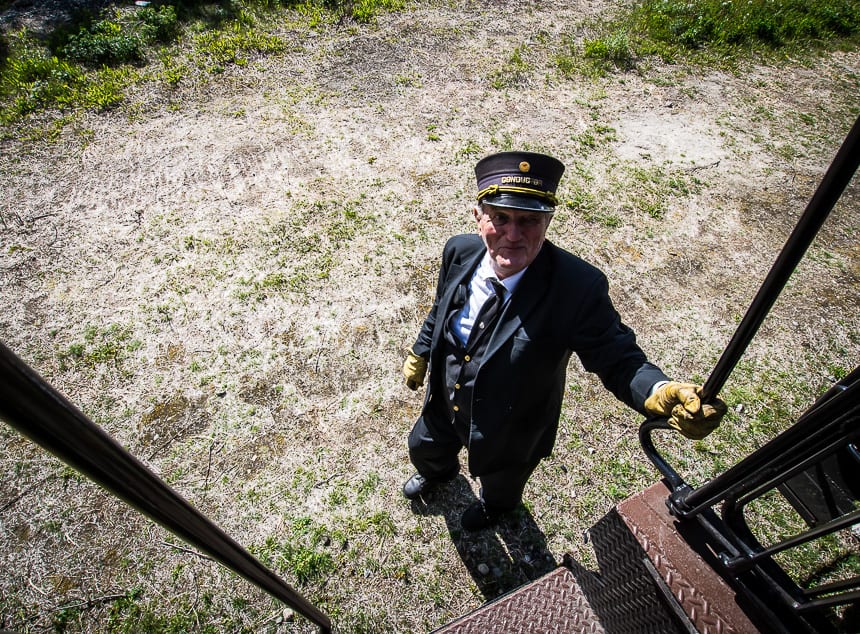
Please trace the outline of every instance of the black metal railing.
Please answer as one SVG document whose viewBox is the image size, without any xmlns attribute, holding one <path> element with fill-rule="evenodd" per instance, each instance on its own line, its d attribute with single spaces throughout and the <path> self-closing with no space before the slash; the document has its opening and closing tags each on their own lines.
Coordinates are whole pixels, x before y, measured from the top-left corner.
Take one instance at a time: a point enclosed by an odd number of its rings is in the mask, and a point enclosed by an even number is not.
<svg viewBox="0 0 860 634">
<path fill-rule="evenodd" d="M 196 547 L 319 626 L 321 633 L 331 632 L 330 619 L 284 582 L 185 500 L 86 416 L 0 341 L 0 418 L 24 435 L 188 543 Z"/>
<path fill-rule="evenodd" d="M 670 490 L 667 505 L 680 524 L 695 522 L 706 533 L 714 567 L 731 583 L 768 626 L 778 632 L 839 630 L 828 611 L 835 606 L 860 606 L 860 574 L 803 588 L 777 562 L 778 555 L 813 544 L 860 523 L 860 370 L 856 369 L 826 392 L 786 430 L 723 473 L 698 488 L 692 488 L 655 448 L 651 432 L 669 427 L 665 420 L 646 420 L 640 427 L 640 442 L 647 456 L 662 474 Z M 857 119 L 734 335 L 703 388 L 703 400 L 707 401 L 718 394 L 792 273 L 856 171 L 860 160 L 860 118 Z M 764 546 L 745 513 L 752 503 L 780 493 L 802 520 L 802 527 L 794 534 Z"/>
<path fill-rule="evenodd" d="M 821 399 L 801 416 L 795 424 L 729 469 L 698 488 L 689 487 L 653 447 L 651 431 L 667 426 L 661 421 L 648 421 L 639 429 L 644 449 L 667 480 L 671 491 L 667 505 L 680 522 L 696 522 L 709 537 L 709 547 L 716 556 L 714 566 L 740 590 L 775 631 L 826 632 L 832 625 L 828 612 L 835 606 L 860 604 L 860 574 L 836 581 L 803 587 L 787 574 L 775 559 L 777 555 L 808 545 L 860 524 L 860 372 L 859 368 L 835 386 L 836 391 Z M 781 493 L 805 524 L 804 529 L 765 546 L 745 513 L 749 506 L 776 492 Z"/>
</svg>

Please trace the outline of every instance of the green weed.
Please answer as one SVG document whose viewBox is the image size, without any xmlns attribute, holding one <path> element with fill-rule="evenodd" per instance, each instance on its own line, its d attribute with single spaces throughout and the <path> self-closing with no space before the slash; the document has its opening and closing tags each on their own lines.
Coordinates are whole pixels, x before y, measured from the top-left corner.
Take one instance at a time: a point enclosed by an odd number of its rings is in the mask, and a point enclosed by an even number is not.
<svg viewBox="0 0 860 634">
<path fill-rule="evenodd" d="M 614 20 L 588 25 L 589 31 L 596 33 L 581 44 L 576 36 L 567 37 L 555 57 L 556 66 L 563 75 L 601 75 L 614 70 L 629 70 L 637 65 L 638 60 L 654 55 L 672 63 L 682 57 L 688 61 L 716 65 L 725 65 L 752 54 L 765 55 L 779 51 L 793 55 L 830 45 L 857 47 L 860 31 L 860 4 L 851 0 L 823 0 L 816 2 L 801 0 L 751 0 L 730 2 L 723 0 L 646 0 L 623 12 Z"/>
<path fill-rule="evenodd" d="M 532 67 L 525 59 L 523 54 L 525 47 L 520 45 L 513 52 L 506 62 L 491 75 L 491 84 L 493 88 L 499 90 L 523 84 L 531 73 Z"/>
<path fill-rule="evenodd" d="M 261 55 L 279 53 L 285 50 L 286 46 L 283 40 L 275 36 L 265 34 L 249 28 L 237 21 L 226 29 L 209 31 L 197 35 L 195 39 L 195 46 L 197 54 L 205 60 L 211 72 L 223 72 L 225 64 L 234 64 L 242 67 L 247 64 L 250 56 L 256 54 Z"/>
<path fill-rule="evenodd" d="M 583 48 L 584 57 L 592 63 L 594 68 L 599 74 L 608 70 L 627 70 L 633 67 L 636 54 L 629 35 L 624 30 L 616 30 L 605 36 L 595 39 L 585 40 Z"/>
<path fill-rule="evenodd" d="M 62 25 L 46 36 L 37 38 L 25 30 L 17 33 L 0 32 L 0 125 L 10 125 L 40 111 L 78 109 L 102 110 L 114 107 L 124 100 L 127 87 L 145 77 L 152 77 L 175 87 L 195 66 L 213 73 L 223 72 L 229 65 L 246 65 L 254 56 L 278 54 L 286 49 L 284 41 L 266 31 L 254 16 L 256 12 L 274 10 L 280 6 L 294 9 L 306 18 L 304 26 L 312 28 L 315 14 L 330 22 L 339 14 L 361 22 L 372 22 L 379 13 L 399 10 L 403 5 L 402 0 L 360 0 L 353 2 L 334 0 L 309 0 L 305 2 L 285 0 L 238 0 L 202 6 L 180 0 L 171 3 L 128 11 L 116 10 L 92 17 L 85 14 L 71 25 Z M 144 67 L 156 46 L 162 50 L 182 41 L 185 28 L 192 25 L 198 30 L 191 36 L 192 52 L 176 58 L 162 52 L 162 71 L 158 73 L 129 72 L 128 66 Z"/>
<path fill-rule="evenodd" d="M 582 146 L 583 150 L 592 150 L 603 144 L 616 140 L 616 130 L 610 126 L 599 124 L 593 124 L 583 132 L 572 137 Z"/>
<path fill-rule="evenodd" d="M 378 473 L 372 472 L 363 479 L 358 488 L 358 496 L 357 501 L 361 503 L 365 502 L 379 487 L 381 483 L 381 479 Z"/>
<path fill-rule="evenodd" d="M 689 50 L 708 46 L 726 50 L 741 47 L 756 47 L 760 46 L 779 47 L 794 43 L 807 43 L 856 35 L 860 29 L 860 5 L 849 0 L 820 0 L 816 2 L 801 0 L 749 0 L 745 2 L 727 2 L 719 0 L 699 0 L 695 3 L 684 0 L 649 0 L 638 5 L 633 11 L 633 19 L 653 41 L 666 44 L 679 44 Z"/>
<path fill-rule="evenodd" d="M 265 565 L 279 569 L 288 569 L 301 585 L 326 577 L 336 569 L 336 563 L 333 556 L 324 550 L 331 540 L 328 530 L 307 517 L 294 519 L 290 533 L 281 543 L 273 537 L 267 538 L 264 545 L 249 548 Z"/>
<path fill-rule="evenodd" d="M 157 9 L 149 7 L 140 10 L 135 14 L 140 26 L 141 36 L 147 42 L 153 42 L 168 43 L 177 37 L 181 31 L 175 8 L 170 5 L 164 5 Z"/>
<path fill-rule="evenodd" d="M 123 597 L 113 602 L 110 608 L 107 631 L 118 634 L 147 633 L 180 634 L 193 631 L 208 634 L 214 634 L 220 630 L 213 623 L 205 623 L 212 599 L 200 601 L 200 605 L 191 606 L 185 599 L 178 601 L 173 610 L 165 611 L 164 601 L 156 599 L 145 600 L 141 590 L 136 588 L 131 590 Z"/>
<path fill-rule="evenodd" d="M 600 208 L 595 195 L 590 189 L 577 185 L 570 187 L 567 195 L 563 201 L 566 208 L 571 210 L 582 217 L 589 221 L 593 221 L 598 220 L 602 222 L 603 219 L 597 217 L 601 215 Z M 606 226 L 619 226 L 611 222 Z"/>
<path fill-rule="evenodd" d="M 22 32 L 19 37 L 15 51 L 7 61 L 0 82 L 0 92 L 7 102 L 2 111 L 3 123 L 45 107 L 65 108 L 75 103 L 86 83 L 84 73 L 72 64 L 48 53 L 37 45 L 26 32 Z"/>
<path fill-rule="evenodd" d="M 67 59 L 95 67 L 106 65 L 117 65 L 129 63 L 141 63 L 144 59 L 144 40 L 138 35 L 127 31 L 118 22 L 103 20 L 71 36 L 62 51 Z"/>
<path fill-rule="evenodd" d="M 662 219 L 666 213 L 668 201 L 675 197 L 684 197 L 698 191 L 700 183 L 688 173 L 675 170 L 669 170 L 659 166 L 650 168 L 634 167 L 629 168 L 631 180 L 636 184 L 633 190 L 637 194 L 629 200 L 634 209 L 645 213 L 655 219 Z"/>
<path fill-rule="evenodd" d="M 401 0 L 357 0 L 351 4 L 350 16 L 358 22 L 363 23 L 370 23 L 374 22 L 377 16 L 382 13 L 394 12 L 403 8 L 404 4 Z M 349 6 L 349 3 L 342 4 Z"/>
<path fill-rule="evenodd" d="M 179 27 L 174 7 L 167 5 L 157 9 L 147 7 L 133 13 L 126 17 L 118 11 L 111 19 L 103 19 L 82 27 L 70 36 L 61 50 L 65 58 L 93 67 L 99 67 L 105 65 L 116 66 L 124 64 L 139 64 L 145 60 L 146 46 L 156 42 L 167 43 L 175 38 L 179 31 Z"/>
<path fill-rule="evenodd" d="M 58 354 L 62 369 L 66 367 L 69 361 L 90 366 L 108 363 L 118 365 L 128 354 L 137 350 L 142 346 L 141 342 L 132 338 L 132 327 L 113 324 L 105 329 L 101 329 L 94 326 L 87 327 L 84 334 L 84 341 L 70 344 L 66 351 Z"/>
</svg>

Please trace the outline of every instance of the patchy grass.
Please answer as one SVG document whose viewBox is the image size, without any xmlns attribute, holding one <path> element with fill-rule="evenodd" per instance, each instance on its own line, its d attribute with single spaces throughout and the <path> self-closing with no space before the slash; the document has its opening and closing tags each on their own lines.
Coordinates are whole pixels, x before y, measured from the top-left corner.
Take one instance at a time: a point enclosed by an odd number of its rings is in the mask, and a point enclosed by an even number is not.
<svg viewBox="0 0 860 634">
<path fill-rule="evenodd" d="M 14 125 L 40 112 L 110 109 L 123 102 L 129 90 L 145 81 L 155 80 L 174 87 L 191 76 L 191 67 L 217 75 L 231 67 L 242 66 L 261 56 L 285 54 L 287 46 L 280 36 L 269 31 L 278 25 L 270 19 L 286 8 L 301 15 L 304 29 L 348 18 L 362 24 L 372 23 L 380 13 L 397 11 L 404 5 L 398 0 L 317 1 L 279 3 L 266 0 L 247 0 L 235 2 L 189 3 L 179 0 L 154 6 L 107 10 L 97 16 L 83 11 L 44 38 L 25 28 L 14 32 L 0 31 L 0 125 Z M 161 59 L 162 71 L 143 73 L 139 69 L 152 66 L 154 59 Z"/>
<path fill-rule="evenodd" d="M 860 79 L 856 52 L 841 50 L 771 67 L 768 60 L 740 75 L 703 66 L 712 43 L 677 53 L 671 65 L 607 2 L 578 8 L 537 4 L 517 13 L 517 30 L 499 31 L 499 5 L 413 3 L 394 16 L 394 3 L 168 2 L 152 3 L 170 30 L 147 35 L 138 10 L 128 6 L 71 23 L 60 39 L 42 39 L 36 28 L 3 32 L 0 59 L 20 61 L 22 93 L 4 93 L 4 109 L 24 97 L 19 115 L 9 110 L 0 157 L 0 290 L 3 339 L 188 500 L 329 615 L 342 632 L 426 632 L 554 568 L 565 552 L 593 570 L 597 562 L 583 535 L 618 501 L 658 479 L 635 438 L 639 419 L 572 360 L 555 453 L 538 467 L 521 510 L 496 530 L 472 536 L 460 530 L 459 515 L 475 498 L 479 484 L 464 474 L 422 504 L 403 501 L 399 488 L 412 471 L 404 442 L 424 396 L 403 387 L 399 366 L 433 300 L 440 251 L 449 234 L 472 230 L 473 163 L 491 151 L 525 148 L 554 153 L 567 165 L 549 238 L 607 271 L 613 300 L 652 358 L 677 378 L 702 381 L 722 351 L 856 111 Z M 315 628 L 274 600 L 188 548 L 7 428 L 0 425 L 1 551 L 0 626 L 25 632 L 186 631 L 305 633 Z M 700 442 L 660 433 L 657 445 L 692 484 L 707 481 L 783 429 L 827 386 L 853 368 L 860 339 L 857 311 L 857 188 L 835 212 L 722 393 L 732 409 L 719 430 Z M 806 584 L 856 570 L 856 546 L 844 535 L 786 564 Z M 116 37 L 137 38 L 141 59 L 87 64 Z M 762 508 L 768 537 L 784 534 L 797 519 L 778 505 Z M 63 50 L 73 34 L 82 54 L 74 61 Z M 361 22 L 352 11 L 370 6 L 381 12 Z M 160 10 L 173 5 L 176 22 Z"/>
</svg>

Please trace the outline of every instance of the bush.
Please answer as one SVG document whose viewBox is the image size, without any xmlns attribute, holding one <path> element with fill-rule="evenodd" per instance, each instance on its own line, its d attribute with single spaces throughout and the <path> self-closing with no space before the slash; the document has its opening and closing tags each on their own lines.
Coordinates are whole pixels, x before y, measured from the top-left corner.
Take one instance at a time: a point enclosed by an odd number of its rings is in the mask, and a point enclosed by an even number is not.
<svg viewBox="0 0 860 634">
<path fill-rule="evenodd" d="M 0 94 L 11 99 L 11 103 L 3 114 L 3 121 L 13 115 L 23 116 L 46 106 L 63 108 L 72 102 L 84 79 L 83 74 L 71 64 L 34 47 L 22 46 L 18 53 L 7 60 L 0 84 Z"/>
<path fill-rule="evenodd" d="M 83 28 L 76 34 L 72 35 L 63 50 L 64 55 L 70 59 L 91 66 L 98 66 L 107 65 L 112 66 L 128 63 L 141 63 L 144 59 L 143 51 L 144 41 L 137 35 L 126 32 L 120 23 L 109 20 L 102 20 L 87 28 Z"/>
<path fill-rule="evenodd" d="M 592 40 L 586 40 L 584 44 L 584 55 L 589 58 L 611 62 L 620 67 L 626 68 L 632 65 L 634 58 L 633 48 L 627 34 L 621 31 L 616 31 L 606 37 Z"/>
<path fill-rule="evenodd" d="M 753 46 L 759 44 L 776 47 L 790 43 L 852 36 L 860 33 L 860 3 L 850 0 L 817 0 L 811 3 L 804 0 L 754 0 L 727 2 L 723 0 L 700 0 L 694 3 L 687 0 L 648 0 L 637 7 L 636 15 L 650 37 L 660 42 L 680 44 L 688 48 L 697 48 L 705 46 L 730 47 L 741 45 Z"/>
<path fill-rule="evenodd" d="M 179 26 L 176 11 L 172 5 L 160 6 L 158 10 L 150 7 L 143 8 L 136 13 L 136 18 L 141 26 L 141 34 L 143 38 L 147 43 L 156 42 L 167 43 L 173 40 L 179 34 Z"/>
</svg>

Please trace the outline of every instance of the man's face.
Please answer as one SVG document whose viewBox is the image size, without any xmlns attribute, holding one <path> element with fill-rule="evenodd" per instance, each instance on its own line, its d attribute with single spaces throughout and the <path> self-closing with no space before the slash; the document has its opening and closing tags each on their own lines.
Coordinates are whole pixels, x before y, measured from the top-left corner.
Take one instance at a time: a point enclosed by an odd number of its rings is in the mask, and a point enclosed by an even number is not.
<svg viewBox="0 0 860 634">
<path fill-rule="evenodd" d="M 478 225 L 478 231 L 487 247 L 493 263 L 493 267 L 500 280 L 519 272 L 531 264 L 537 256 L 545 239 L 545 234 L 552 214 L 541 212 L 534 212 L 487 205 L 474 207 L 473 212 Z"/>
</svg>

